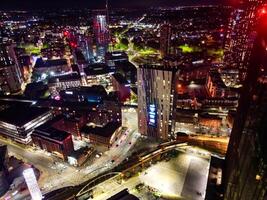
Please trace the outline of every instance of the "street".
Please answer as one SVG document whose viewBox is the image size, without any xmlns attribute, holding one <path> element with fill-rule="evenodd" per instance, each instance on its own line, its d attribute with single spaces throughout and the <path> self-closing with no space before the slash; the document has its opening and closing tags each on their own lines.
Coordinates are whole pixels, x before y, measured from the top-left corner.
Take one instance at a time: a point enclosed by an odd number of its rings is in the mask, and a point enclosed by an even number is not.
<svg viewBox="0 0 267 200">
<path fill-rule="evenodd" d="M 123 126 L 127 126 L 129 128 L 122 137 L 118 139 L 108 151 L 104 152 L 100 158 L 94 158 L 93 162 L 88 165 L 83 166 L 78 170 L 74 167 L 66 163 L 46 152 L 38 150 L 37 151 L 32 148 L 25 148 L 22 146 L 4 139 L 0 139 L 0 143 L 8 146 L 8 151 L 10 156 L 14 156 L 17 158 L 22 160 L 26 163 L 33 165 L 41 171 L 41 175 L 38 181 L 39 186 L 43 194 L 44 194 L 57 189 L 68 186 L 72 186 L 80 184 L 100 174 L 113 168 L 122 162 L 128 156 L 129 150 L 133 147 L 140 135 L 137 131 L 137 115 L 135 109 L 126 109 L 122 110 L 123 122 Z M 20 198 L 21 194 L 17 193 L 14 198 L 18 199 L 26 199 L 24 198 Z M 9 191 L 7 196 L 11 195 Z"/>
<path fill-rule="evenodd" d="M 164 197 L 178 198 L 182 197 L 186 199 L 195 200 L 204 200 L 209 170 L 209 156 L 201 156 L 196 153 L 186 153 L 180 152 L 177 158 L 172 159 L 169 161 L 162 161 L 155 164 L 151 166 L 139 174 L 121 183 L 115 178 L 110 179 L 96 186 L 93 191 L 94 199 L 99 200 L 104 200 L 113 195 L 121 191 L 126 188 L 132 193 L 141 199 L 146 200 L 150 200 L 148 196 L 136 191 L 136 185 L 143 183 L 147 186 L 154 189 L 159 194 Z"/>
</svg>

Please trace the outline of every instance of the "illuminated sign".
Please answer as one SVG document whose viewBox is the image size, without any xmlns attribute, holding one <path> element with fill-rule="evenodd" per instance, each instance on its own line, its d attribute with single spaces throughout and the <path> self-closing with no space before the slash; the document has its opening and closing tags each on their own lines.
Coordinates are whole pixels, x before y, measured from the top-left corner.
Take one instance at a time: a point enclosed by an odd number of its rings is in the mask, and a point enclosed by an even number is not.
<svg viewBox="0 0 267 200">
<path fill-rule="evenodd" d="M 115 57 L 123 55 L 120 53 L 112 53 L 112 56 L 116 56 Z"/>
<path fill-rule="evenodd" d="M 32 168 L 28 168 L 30 169 L 27 169 L 23 171 L 23 175 L 25 180 L 30 193 L 32 198 L 32 200 L 40 200 L 42 199 L 42 195 L 37 182 L 34 172 Z"/>
<path fill-rule="evenodd" d="M 154 126 L 156 126 L 156 120 L 157 116 L 156 112 L 156 108 L 155 104 L 150 104 L 148 109 L 148 113 L 149 125 Z"/>
<path fill-rule="evenodd" d="M 66 91 L 65 94 L 72 95 L 73 95 L 73 92 L 71 91 Z"/>
</svg>

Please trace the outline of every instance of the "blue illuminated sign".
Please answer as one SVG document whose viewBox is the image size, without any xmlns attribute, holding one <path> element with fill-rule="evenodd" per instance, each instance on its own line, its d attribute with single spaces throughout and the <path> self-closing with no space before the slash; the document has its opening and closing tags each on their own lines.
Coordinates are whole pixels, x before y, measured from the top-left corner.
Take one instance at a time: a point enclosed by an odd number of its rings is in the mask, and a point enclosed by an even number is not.
<svg viewBox="0 0 267 200">
<path fill-rule="evenodd" d="M 156 114 L 157 116 L 156 112 L 156 108 L 155 104 L 150 104 L 148 108 L 148 113 L 149 125 L 154 126 L 156 126 L 156 119 L 157 118 Z"/>
</svg>

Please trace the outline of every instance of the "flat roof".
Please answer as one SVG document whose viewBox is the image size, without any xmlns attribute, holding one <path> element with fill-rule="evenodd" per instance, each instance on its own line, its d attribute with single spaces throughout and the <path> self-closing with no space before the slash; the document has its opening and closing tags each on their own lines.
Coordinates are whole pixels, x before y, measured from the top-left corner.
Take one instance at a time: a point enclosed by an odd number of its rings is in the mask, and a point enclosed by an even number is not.
<svg viewBox="0 0 267 200">
<path fill-rule="evenodd" d="M 79 74 L 74 72 L 74 73 L 65 74 L 63 75 L 54 76 L 50 78 L 49 77 L 48 83 L 64 82 L 65 81 L 76 81 L 81 79 L 79 78 L 81 78 Z"/>
<path fill-rule="evenodd" d="M 46 139 L 54 140 L 60 142 L 64 141 L 64 140 L 70 136 L 71 136 L 71 134 L 67 132 L 56 129 L 50 126 L 43 126 L 47 124 L 45 124 L 38 127 L 36 128 L 32 134 L 32 136 L 38 136 L 43 138 Z"/>
<path fill-rule="evenodd" d="M 86 134 L 92 134 L 97 135 L 108 138 L 112 136 L 115 131 L 121 126 L 121 123 L 117 122 L 110 122 L 105 125 L 106 126 L 101 127 L 97 126 L 87 126 L 87 125 L 81 128 L 81 132 L 85 133 Z"/>
<path fill-rule="evenodd" d="M 105 56 L 107 60 L 128 60 L 128 54 L 127 56 L 126 52 L 122 51 L 114 51 L 112 52 L 107 52 Z"/>
<path fill-rule="evenodd" d="M 67 65 L 67 61 L 66 59 L 62 59 L 48 60 L 43 60 L 42 58 L 38 58 L 36 61 L 35 68 L 47 68 L 55 66 L 66 65 Z"/>
<path fill-rule="evenodd" d="M 118 68 L 122 68 L 121 69 L 126 72 L 131 71 L 136 72 L 137 70 L 137 68 L 132 63 L 128 61 L 123 61 L 125 62 L 115 62 L 115 66 Z"/>
<path fill-rule="evenodd" d="M 166 71 L 170 71 L 174 72 L 178 70 L 180 68 L 177 66 L 170 66 L 164 65 L 148 64 L 143 64 L 145 65 L 140 65 L 139 68 L 142 69 L 148 69 L 157 70 Z"/>
<path fill-rule="evenodd" d="M 110 67 L 108 65 L 101 63 L 97 64 L 99 63 L 95 64 L 88 65 L 85 69 L 84 67 L 84 73 L 88 76 L 96 75 L 109 74 L 107 73 L 111 72 Z"/>
<path fill-rule="evenodd" d="M 44 114 L 50 111 L 49 110 L 48 108 L 40 108 L 29 105 L 29 103 L 17 103 L 13 102 L 13 104 L 9 106 L 5 109 L 1 111 L 0 112 L 0 121 L 4 122 L 18 126 L 22 126 L 27 123 Z"/>
<path fill-rule="evenodd" d="M 119 73 L 115 73 L 114 75 L 113 73 L 113 77 L 121 84 L 129 84 L 125 77 L 123 76 Z"/>
</svg>

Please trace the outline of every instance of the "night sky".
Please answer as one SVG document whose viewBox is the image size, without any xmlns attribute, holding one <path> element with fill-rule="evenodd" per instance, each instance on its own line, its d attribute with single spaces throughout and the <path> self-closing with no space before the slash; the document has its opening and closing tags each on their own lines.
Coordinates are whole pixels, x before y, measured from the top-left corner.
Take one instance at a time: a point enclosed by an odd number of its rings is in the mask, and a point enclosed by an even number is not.
<svg viewBox="0 0 267 200">
<path fill-rule="evenodd" d="M 0 9 L 32 9 L 53 8 L 103 8 L 105 4 L 105 0 L 0 0 Z M 111 7 L 135 7 L 168 6 L 187 5 L 216 4 L 222 4 L 226 1 L 222 0 L 109 0 Z"/>
</svg>

